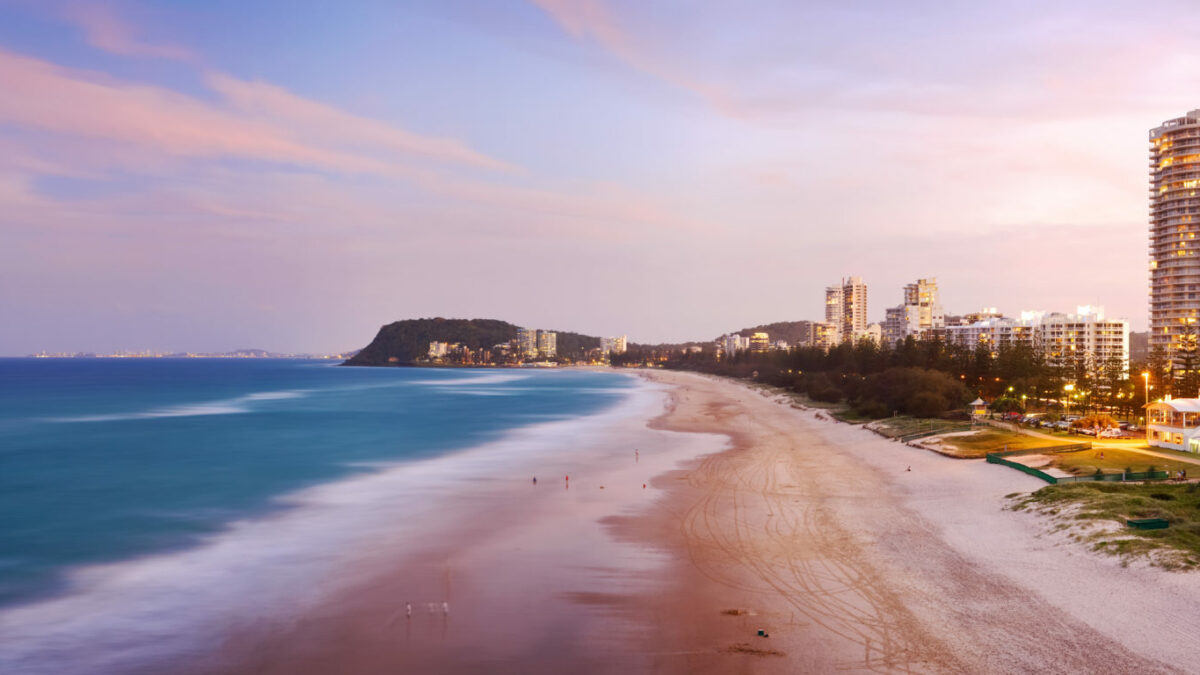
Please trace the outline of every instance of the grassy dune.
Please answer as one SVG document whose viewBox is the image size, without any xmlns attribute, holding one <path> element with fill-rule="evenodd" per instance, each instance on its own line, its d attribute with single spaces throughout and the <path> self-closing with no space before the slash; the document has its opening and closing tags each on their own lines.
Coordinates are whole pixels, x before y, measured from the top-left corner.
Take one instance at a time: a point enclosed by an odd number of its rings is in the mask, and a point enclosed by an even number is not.
<svg viewBox="0 0 1200 675">
<path fill-rule="evenodd" d="M 1088 482 L 1048 486 L 1028 495 L 1011 495 L 1013 510 L 1031 510 L 1060 518 L 1058 529 L 1067 531 L 1072 538 L 1090 544 L 1093 550 L 1120 556 L 1127 562 L 1136 558 L 1144 558 L 1157 565 L 1170 569 L 1190 569 L 1200 565 L 1200 484 L 1133 484 Z M 1171 525 L 1164 530 L 1139 530 L 1127 527 L 1125 521 L 1132 518 L 1165 518 Z"/>
</svg>

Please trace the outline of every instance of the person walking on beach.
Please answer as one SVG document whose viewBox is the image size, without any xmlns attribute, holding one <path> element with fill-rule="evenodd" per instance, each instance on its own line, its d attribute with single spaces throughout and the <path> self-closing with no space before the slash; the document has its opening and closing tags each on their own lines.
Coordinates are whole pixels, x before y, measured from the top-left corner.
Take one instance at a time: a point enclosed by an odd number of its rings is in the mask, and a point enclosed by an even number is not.
<svg viewBox="0 0 1200 675">
<path fill-rule="evenodd" d="M 535 475 L 532 479 L 533 486 L 537 484 L 537 480 Z"/>
</svg>

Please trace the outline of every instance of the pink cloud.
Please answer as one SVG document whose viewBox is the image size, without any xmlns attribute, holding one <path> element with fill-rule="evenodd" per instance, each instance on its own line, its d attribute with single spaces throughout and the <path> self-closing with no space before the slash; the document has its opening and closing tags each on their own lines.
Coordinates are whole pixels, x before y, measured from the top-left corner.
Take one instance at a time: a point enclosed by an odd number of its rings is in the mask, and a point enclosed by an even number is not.
<svg viewBox="0 0 1200 675">
<path fill-rule="evenodd" d="M 241 83 L 221 75 L 209 78 L 233 98 L 226 107 L 158 87 L 120 81 L 98 73 L 74 70 L 0 49 L 0 80 L 5 83 L 6 95 L 0 98 L 0 122 L 34 129 L 132 145 L 174 156 L 201 158 L 233 157 L 284 163 L 340 172 L 369 173 L 418 179 L 427 171 L 410 165 L 408 154 L 451 163 L 491 168 L 508 167 L 505 163 L 471 150 L 459 141 L 426 137 L 348 115 L 326 105 L 304 100 L 273 86 Z M 371 140 L 380 143 L 382 152 L 362 150 Z M 362 123 L 364 130 L 352 129 Z M 322 128 L 331 123 L 336 129 Z"/>
<path fill-rule="evenodd" d="M 512 171 L 514 166 L 476 151 L 456 139 L 434 138 L 413 133 L 373 120 L 350 114 L 331 106 L 300 97 L 279 86 L 259 81 L 249 82 L 218 73 L 208 73 L 206 80 L 211 88 L 225 97 L 232 108 L 253 119 L 271 122 L 311 137 L 315 135 L 337 145 L 350 145 L 360 148 L 382 148 L 406 155 L 415 155 L 438 161 L 495 170 Z"/>
<path fill-rule="evenodd" d="M 695 94 L 723 112 L 733 114 L 728 94 L 721 88 L 674 67 L 654 55 L 628 31 L 624 29 L 605 3 L 601 0 L 531 0 L 559 24 L 562 29 L 578 40 L 592 40 L 634 69 Z"/>
<path fill-rule="evenodd" d="M 187 49 L 172 45 L 147 43 L 136 38 L 133 28 L 113 14 L 107 7 L 97 4 L 74 4 L 67 7 L 64 13 L 67 19 L 79 26 L 84 31 L 87 43 L 99 49 L 121 55 L 160 58 L 184 61 L 194 60 L 194 55 Z"/>
</svg>

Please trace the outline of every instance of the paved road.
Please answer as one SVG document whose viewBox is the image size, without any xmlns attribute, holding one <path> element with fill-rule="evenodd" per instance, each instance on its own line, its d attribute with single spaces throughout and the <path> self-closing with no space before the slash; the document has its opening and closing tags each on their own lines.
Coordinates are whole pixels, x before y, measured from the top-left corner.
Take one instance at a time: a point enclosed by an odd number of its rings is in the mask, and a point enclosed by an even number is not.
<svg viewBox="0 0 1200 675">
<path fill-rule="evenodd" d="M 1177 454 L 1161 452 L 1144 447 L 1146 441 L 1142 438 L 1125 440 L 1110 439 L 1104 440 L 1091 440 L 1093 447 L 1099 449 L 1107 448 L 1124 450 L 1158 458 L 1200 465 L 1200 457 L 1194 458 Z M 1016 425 L 1005 425 L 1005 427 L 1027 435 L 1057 441 L 1067 440 L 1060 436 L 1055 436 Z M 1080 437 L 1082 442 L 1090 440 L 1089 437 Z"/>
</svg>

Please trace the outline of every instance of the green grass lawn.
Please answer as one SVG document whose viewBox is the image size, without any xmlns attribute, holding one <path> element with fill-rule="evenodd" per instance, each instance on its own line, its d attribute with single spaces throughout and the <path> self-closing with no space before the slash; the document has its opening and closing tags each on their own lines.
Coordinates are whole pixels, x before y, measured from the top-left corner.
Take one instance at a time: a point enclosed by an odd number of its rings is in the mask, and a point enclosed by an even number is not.
<svg viewBox="0 0 1200 675">
<path fill-rule="evenodd" d="M 1200 564 L 1200 484 L 1132 484 L 1088 482 L 1047 486 L 1029 495 L 1014 496 L 1012 510 L 1030 510 L 1062 518 L 1060 529 L 1067 530 L 1074 539 L 1090 544 L 1094 550 L 1120 556 L 1127 560 L 1146 555 L 1152 563 L 1171 569 L 1191 569 Z M 1171 525 L 1164 530 L 1137 530 L 1124 525 L 1129 518 L 1165 518 Z M 1118 529 L 1088 527 L 1100 522 L 1118 523 Z"/>
<path fill-rule="evenodd" d="M 948 454 L 965 458 L 982 458 L 988 453 L 1068 444 L 1067 441 L 1050 440 L 1001 429 L 985 427 L 975 433 L 968 435 L 941 436 L 941 449 Z"/>
<path fill-rule="evenodd" d="M 931 431 L 953 431 L 968 428 L 968 422 L 938 419 L 915 418 L 906 416 L 896 416 L 880 420 L 874 427 L 885 436 L 890 437 L 904 436 L 910 434 Z"/>
<path fill-rule="evenodd" d="M 1194 476 L 1200 476 L 1200 465 L 1154 457 L 1132 451 L 1112 448 L 1093 449 L 1053 455 L 1052 466 L 1076 475 L 1093 475 L 1098 468 L 1108 473 L 1121 473 L 1127 468 L 1132 468 L 1134 472 L 1146 472 L 1151 465 L 1158 470 L 1165 470 L 1173 474 L 1180 470 L 1186 470 Z"/>
</svg>

